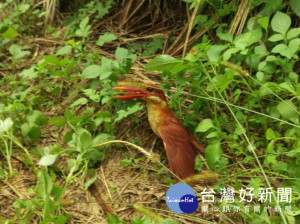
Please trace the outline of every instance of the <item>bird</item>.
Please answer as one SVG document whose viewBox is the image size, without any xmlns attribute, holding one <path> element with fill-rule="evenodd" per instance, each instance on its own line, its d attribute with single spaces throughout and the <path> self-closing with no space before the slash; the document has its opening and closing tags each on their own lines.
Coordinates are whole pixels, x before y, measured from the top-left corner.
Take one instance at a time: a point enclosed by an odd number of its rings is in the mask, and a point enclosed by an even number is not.
<svg viewBox="0 0 300 224">
<path fill-rule="evenodd" d="M 182 180 L 194 175 L 194 168 L 196 155 L 195 150 L 196 149 L 204 153 L 205 150 L 203 146 L 199 145 L 196 139 L 185 127 L 168 105 L 166 96 L 163 90 L 156 85 L 149 83 L 132 82 L 124 81 L 119 81 L 114 88 L 120 94 L 113 97 L 117 99 L 143 99 L 147 105 L 148 119 L 153 132 L 162 139 L 165 149 L 171 171 Z"/>
</svg>

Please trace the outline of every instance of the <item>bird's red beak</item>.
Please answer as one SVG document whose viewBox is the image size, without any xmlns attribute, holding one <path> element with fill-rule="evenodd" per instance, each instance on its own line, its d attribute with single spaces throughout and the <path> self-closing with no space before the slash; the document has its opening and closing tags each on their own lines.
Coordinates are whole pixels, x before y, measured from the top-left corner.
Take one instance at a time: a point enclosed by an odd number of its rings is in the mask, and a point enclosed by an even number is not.
<svg viewBox="0 0 300 224">
<path fill-rule="evenodd" d="M 136 86 L 122 85 L 117 84 L 119 85 L 113 88 L 114 89 L 119 91 L 123 91 L 119 93 L 121 94 L 113 97 L 115 98 L 120 99 L 131 99 L 144 98 L 148 96 L 149 95 L 145 88 Z"/>
</svg>

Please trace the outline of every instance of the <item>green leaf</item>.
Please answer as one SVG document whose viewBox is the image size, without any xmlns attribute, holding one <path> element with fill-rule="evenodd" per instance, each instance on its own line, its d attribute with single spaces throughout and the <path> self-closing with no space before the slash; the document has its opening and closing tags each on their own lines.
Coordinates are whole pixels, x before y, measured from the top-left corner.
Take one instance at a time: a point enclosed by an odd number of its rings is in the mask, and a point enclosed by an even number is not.
<svg viewBox="0 0 300 224">
<path fill-rule="evenodd" d="M 284 40 L 284 35 L 282 34 L 275 34 L 271 36 L 268 40 L 272 42 L 276 42 L 282 40 Z"/>
<path fill-rule="evenodd" d="M 245 33 L 241 34 L 235 38 L 234 43 L 236 47 L 242 50 L 244 50 L 251 45 L 258 42 L 261 38 L 262 37 L 262 33 L 261 28 L 257 28 L 257 29 L 252 30 Z"/>
<path fill-rule="evenodd" d="M 299 36 L 300 32 L 300 28 L 293 28 L 289 30 L 287 34 L 287 39 L 291 39 L 296 37 Z"/>
<path fill-rule="evenodd" d="M 269 22 L 269 17 L 267 16 L 268 17 L 263 17 L 258 19 L 258 23 L 262 26 L 261 27 L 267 31 Z"/>
<path fill-rule="evenodd" d="M 213 62 L 217 62 L 220 56 L 222 51 L 227 48 L 227 45 L 214 45 L 207 51 L 207 55 L 209 59 L 209 61 Z"/>
<path fill-rule="evenodd" d="M 36 71 L 34 66 L 30 67 L 29 69 L 25 69 L 19 74 L 22 79 L 33 79 L 37 77 L 38 77 L 38 72 Z"/>
<path fill-rule="evenodd" d="M 38 181 L 36 189 L 37 195 L 45 200 L 50 195 L 53 185 L 53 183 L 51 177 L 47 174 L 45 170 L 39 170 L 38 175 L 37 173 Z"/>
<path fill-rule="evenodd" d="M 226 50 L 223 55 L 223 60 L 226 61 L 227 61 L 231 58 L 232 54 L 233 54 L 240 51 L 240 49 L 238 48 L 231 48 L 227 50 Z"/>
<path fill-rule="evenodd" d="M 144 107 L 140 105 L 142 104 L 137 103 L 136 104 L 132 106 L 127 108 L 127 110 L 121 110 L 117 111 L 117 117 L 115 118 L 115 122 L 116 122 L 123 119 L 124 118 L 142 109 Z"/>
<path fill-rule="evenodd" d="M 215 127 L 212 120 L 210 119 L 205 119 L 201 121 L 197 126 L 195 130 L 195 132 L 205 132 L 209 130 L 210 129 Z"/>
<path fill-rule="evenodd" d="M 81 22 L 79 26 L 80 28 L 75 31 L 75 35 L 81 37 L 87 37 L 88 35 L 88 33 L 91 27 L 91 25 L 88 25 L 89 19 L 89 18 L 87 15 Z"/>
<path fill-rule="evenodd" d="M 11 27 L 6 27 L 8 28 L 4 29 L 4 32 L 1 32 L 2 37 L 6 39 L 13 39 L 19 35 L 15 29 Z M 3 28 L 2 26 L 1 29 Z"/>
<path fill-rule="evenodd" d="M 281 116 L 294 122 L 295 123 L 299 123 L 299 119 L 298 121 L 299 116 L 298 115 L 296 106 L 290 101 L 288 100 L 284 100 L 286 101 L 281 102 L 277 105 L 277 109 Z"/>
<path fill-rule="evenodd" d="M 210 91 L 216 91 L 216 87 L 220 89 L 222 91 L 226 89 L 227 87 L 233 80 L 232 78 L 229 78 L 225 75 L 217 75 L 212 79 L 212 83 L 208 83 L 210 84 L 207 86 L 207 90 Z"/>
<path fill-rule="evenodd" d="M 275 164 L 277 162 L 276 159 L 276 155 L 267 155 L 270 154 L 274 154 L 274 141 L 271 141 L 268 145 L 266 149 L 266 156 L 264 162 L 265 165 L 269 167 L 269 164 Z"/>
<path fill-rule="evenodd" d="M 89 79 L 95 78 L 100 76 L 101 75 L 101 71 L 102 71 L 101 67 L 97 65 L 90 65 L 84 69 L 82 73 L 82 76 Z"/>
<path fill-rule="evenodd" d="M 231 43 L 232 43 L 233 39 L 233 35 L 228 32 L 224 33 L 220 32 L 217 32 L 217 36 L 222 40 L 227 41 Z"/>
<path fill-rule="evenodd" d="M 53 55 L 44 55 L 43 58 L 44 59 L 46 63 L 55 64 L 53 65 L 58 65 L 59 64 L 59 60 L 57 56 Z"/>
<path fill-rule="evenodd" d="M 4 120 L 5 121 L 0 120 L 0 134 L 4 132 L 7 132 L 13 125 L 13 120 L 12 122 L 11 118 L 8 118 Z"/>
<path fill-rule="evenodd" d="M 59 127 L 62 127 L 67 123 L 65 119 L 61 117 L 54 117 L 50 119 L 49 122 L 50 125 L 55 125 Z"/>
<path fill-rule="evenodd" d="M 97 171 L 95 169 L 91 169 L 88 171 L 93 173 L 93 175 L 89 180 L 84 183 L 84 189 L 85 191 L 96 181 L 98 174 L 97 176 Z"/>
<path fill-rule="evenodd" d="M 259 13 L 259 15 L 266 16 L 270 16 L 277 11 L 281 9 L 279 8 L 282 7 L 282 0 L 274 0 L 270 1 L 263 1 L 266 2 L 265 6 Z"/>
<path fill-rule="evenodd" d="M 93 146 L 94 146 L 98 144 L 104 143 L 105 142 L 110 141 L 115 139 L 115 136 L 105 133 L 102 133 L 98 135 L 93 139 L 93 144 L 92 142 Z"/>
<path fill-rule="evenodd" d="M 23 48 L 25 48 L 14 44 L 9 47 L 9 51 L 13 57 L 15 59 L 19 59 L 25 56 L 30 54 L 30 51 L 23 51 Z"/>
<path fill-rule="evenodd" d="M 70 106 L 70 108 L 80 105 L 84 105 L 88 103 L 88 100 L 86 98 L 82 97 L 78 99 L 73 102 Z"/>
<path fill-rule="evenodd" d="M 253 188 L 253 194 L 256 196 L 258 196 L 259 189 L 262 185 L 261 179 L 259 178 L 250 178 L 250 182 L 247 186 L 247 187 L 252 188 Z"/>
<path fill-rule="evenodd" d="M 59 49 L 58 50 L 55 55 L 58 55 L 56 56 L 61 55 L 66 55 L 71 53 L 72 49 L 73 48 L 69 45 L 65 45 L 67 46 L 64 46 Z"/>
<path fill-rule="evenodd" d="M 291 8 L 295 13 L 299 18 L 300 16 L 300 7 L 299 0 L 290 0 L 290 6 Z"/>
<path fill-rule="evenodd" d="M 271 128 L 268 128 L 266 132 L 266 138 L 267 140 L 271 140 L 276 138 L 276 136 L 274 132 Z"/>
<path fill-rule="evenodd" d="M 105 33 L 107 34 L 100 35 L 96 44 L 99 46 L 103 46 L 105 44 L 103 43 L 110 42 L 117 39 L 117 37 L 113 34 L 109 33 Z"/>
<path fill-rule="evenodd" d="M 22 13 L 24 13 L 30 8 L 30 4 L 21 4 L 18 6 L 18 10 Z"/>
<path fill-rule="evenodd" d="M 93 101 L 97 103 L 101 102 L 100 101 L 100 93 L 97 93 L 96 90 L 92 89 L 86 89 L 82 90 L 84 94 L 88 97 Z"/>
<path fill-rule="evenodd" d="M 118 47 L 115 52 L 115 58 L 118 59 L 126 59 L 129 53 L 129 52 L 128 50 L 124 48 Z"/>
<path fill-rule="evenodd" d="M 279 44 L 277 45 L 273 48 L 271 52 L 276 53 L 281 53 L 287 49 L 287 45 L 285 44 Z"/>
<path fill-rule="evenodd" d="M 47 154 L 49 155 L 46 155 L 42 156 L 38 163 L 41 166 L 48 166 L 53 165 L 57 157 L 57 155 Z"/>
<path fill-rule="evenodd" d="M 286 14 L 279 11 L 274 15 L 274 16 L 271 22 L 271 26 L 273 31 L 280 33 L 284 35 L 285 35 L 291 24 L 291 17 Z"/>
<path fill-rule="evenodd" d="M 23 137 L 27 137 L 33 142 L 35 142 L 40 138 L 41 134 L 41 130 L 39 126 L 35 124 L 34 124 L 25 123 L 21 125 L 21 132 L 23 136 Z"/>
<path fill-rule="evenodd" d="M 207 146 L 205 152 L 205 156 L 208 166 L 212 169 L 214 169 L 216 163 L 220 158 L 222 154 L 222 150 L 220 146 L 220 142 L 218 141 L 213 141 Z"/>
<path fill-rule="evenodd" d="M 176 70 L 177 72 L 182 70 L 186 68 L 186 67 L 181 59 L 177 59 L 169 55 L 159 55 L 161 56 L 157 56 L 151 60 L 150 61 L 145 67 L 144 69 L 150 71 L 169 71 L 173 70 L 174 71 Z"/>
<path fill-rule="evenodd" d="M 93 142 L 92 137 L 90 133 L 86 131 L 82 131 L 84 132 L 80 133 L 80 137 L 81 149 L 85 150 L 84 151 L 92 146 Z"/>
<path fill-rule="evenodd" d="M 295 91 L 293 85 L 292 86 L 289 82 L 285 82 L 280 84 L 279 83 L 280 88 L 281 88 L 288 91 L 289 92 L 295 94 Z"/>
</svg>

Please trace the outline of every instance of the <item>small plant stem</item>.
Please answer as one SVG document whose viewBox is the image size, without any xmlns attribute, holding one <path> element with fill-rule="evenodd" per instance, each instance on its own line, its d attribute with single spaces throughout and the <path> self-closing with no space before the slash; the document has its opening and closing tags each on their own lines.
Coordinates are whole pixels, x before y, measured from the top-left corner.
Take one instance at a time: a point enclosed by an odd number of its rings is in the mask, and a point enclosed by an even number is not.
<svg viewBox="0 0 300 224">
<path fill-rule="evenodd" d="M 5 151 L 4 155 L 7 161 L 9 172 L 9 176 L 10 178 L 13 174 L 13 171 L 11 163 L 11 149 L 9 149 L 9 147 L 7 143 L 7 139 L 5 139 L 2 135 L 1 137 L 5 146 Z"/>
</svg>

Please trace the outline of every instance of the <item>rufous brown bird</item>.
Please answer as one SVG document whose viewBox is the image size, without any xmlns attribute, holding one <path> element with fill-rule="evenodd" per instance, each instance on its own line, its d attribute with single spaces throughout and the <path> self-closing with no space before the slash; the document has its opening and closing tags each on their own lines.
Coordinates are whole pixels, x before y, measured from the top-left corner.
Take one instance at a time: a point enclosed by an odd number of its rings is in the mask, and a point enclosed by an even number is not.
<svg viewBox="0 0 300 224">
<path fill-rule="evenodd" d="M 194 149 L 197 149 L 204 153 L 204 148 L 198 144 L 194 136 L 186 130 L 181 121 L 177 118 L 175 114 L 168 106 L 166 96 L 163 90 L 159 89 L 157 85 L 132 82 L 118 82 L 117 86 L 114 89 L 122 92 L 123 94 L 113 97 L 119 99 L 137 99 L 139 98 L 145 100 L 147 104 L 148 118 L 150 125 L 155 134 L 160 137 L 163 141 L 170 167 L 175 174 L 182 179 L 184 179 L 194 174 L 195 157 L 195 153 Z"/>
</svg>

